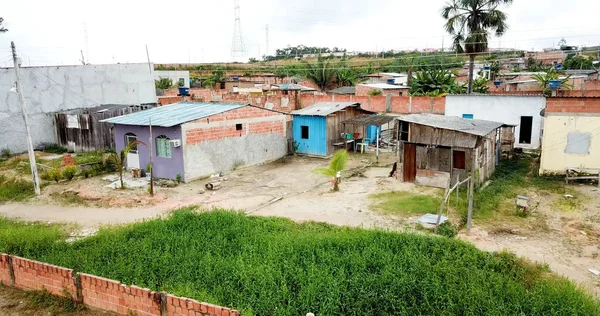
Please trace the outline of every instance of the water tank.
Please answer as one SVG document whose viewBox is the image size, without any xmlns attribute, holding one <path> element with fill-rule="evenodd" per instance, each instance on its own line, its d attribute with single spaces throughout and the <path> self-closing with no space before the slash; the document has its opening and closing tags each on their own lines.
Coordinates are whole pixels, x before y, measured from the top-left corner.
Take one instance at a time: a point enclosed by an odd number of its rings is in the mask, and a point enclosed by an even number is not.
<svg viewBox="0 0 600 316">
<path fill-rule="evenodd" d="M 233 76 L 232 79 L 234 81 L 239 81 L 239 77 L 237 76 Z"/>
<path fill-rule="evenodd" d="M 179 95 L 184 96 L 189 96 L 189 92 L 190 88 L 184 87 L 180 87 L 178 88 L 179 94 Z"/>
<path fill-rule="evenodd" d="M 551 89 L 557 89 L 559 88 L 561 84 L 561 80 L 558 80 L 554 79 L 556 80 L 551 80 L 549 81 L 549 85 Z"/>
<path fill-rule="evenodd" d="M 395 85 L 395 79 L 393 78 L 389 78 L 391 79 L 387 79 L 387 84 L 394 85 Z"/>
<path fill-rule="evenodd" d="M 496 80 L 493 82 L 494 86 L 499 87 L 502 83 L 502 81 L 498 80 Z"/>
</svg>

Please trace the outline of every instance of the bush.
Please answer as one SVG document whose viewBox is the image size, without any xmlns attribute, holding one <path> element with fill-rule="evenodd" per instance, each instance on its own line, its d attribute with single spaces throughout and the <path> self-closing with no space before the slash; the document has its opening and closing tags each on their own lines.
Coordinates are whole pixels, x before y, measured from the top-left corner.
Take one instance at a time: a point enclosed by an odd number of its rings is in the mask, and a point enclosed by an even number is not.
<svg viewBox="0 0 600 316">
<path fill-rule="evenodd" d="M 77 166 L 71 165 L 69 166 L 65 166 L 62 170 L 62 177 L 70 181 L 73 179 L 77 172 Z"/>
<path fill-rule="evenodd" d="M 447 237 L 451 238 L 455 237 L 458 233 L 458 229 L 455 226 L 448 222 L 445 222 L 438 226 L 437 234 Z"/>
<path fill-rule="evenodd" d="M 369 97 L 370 96 L 378 96 L 382 95 L 382 91 L 377 89 L 375 89 L 368 92 Z"/>
<path fill-rule="evenodd" d="M 61 168 L 53 168 L 48 171 L 48 175 L 49 179 L 54 181 L 58 183 L 62 178 L 62 173 L 60 169 Z"/>
<path fill-rule="evenodd" d="M 177 183 L 181 183 L 182 181 L 182 176 L 179 172 L 176 176 L 176 181 Z"/>
<path fill-rule="evenodd" d="M 68 149 L 57 144 L 53 143 L 50 143 L 46 144 L 42 144 L 42 150 L 47 153 L 60 154 L 67 153 L 68 151 Z"/>
<path fill-rule="evenodd" d="M 3 148 L 0 152 L 0 158 L 7 159 L 11 157 L 12 155 L 11 150 L 8 148 Z"/>
<path fill-rule="evenodd" d="M 340 227 L 314 222 L 298 223 L 285 219 L 248 216 L 242 213 L 219 211 L 195 213 L 190 210 L 176 211 L 169 218 L 152 220 L 123 227 L 102 229 L 98 234 L 70 244 L 60 241 L 30 244 L 27 238 L 12 238 L 8 244 L 0 233 L 0 252 L 9 247 L 11 253 L 136 285 L 237 309 L 248 315 L 304 315 L 308 312 L 323 315 L 597 315 L 600 305 L 571 282 L 548 273 L 547 267 L 529 263 L 509 253 L 487 253 L 459 240 L 417 235 Z"/>
</svg>

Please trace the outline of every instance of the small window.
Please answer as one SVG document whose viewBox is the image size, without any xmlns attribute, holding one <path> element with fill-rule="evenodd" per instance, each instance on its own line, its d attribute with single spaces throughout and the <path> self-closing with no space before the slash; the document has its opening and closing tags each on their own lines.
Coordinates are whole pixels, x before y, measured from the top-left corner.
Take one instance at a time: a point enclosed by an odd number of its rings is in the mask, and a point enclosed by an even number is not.
<svg viewBox="0 0 600 316">
<path fill-rule="evenodd" d="M 163 135 L 156 137 L 156 155 L 157 157 L 166 158 L 171 158 L 171 150 L 170 139 L 167 137 Z"/>
<path fill-rule="evenodd" d="M 463 113 L 462 118 L 467 119 L 474 119 L 474 115 L 472 114 L 464 114 Z"/>
<path fill-rule="evenodd" d="M 568 133 L 567 138 L 567 145 L 564 153 L 573 154 L 590 154 L 591 134 L 589 133 Z"/>
<path fill-rule="evenodd" d="M 453 168 L 456 169 L 460 169 L 464 170 L 465 168 L 465 152 L 463 151 L 453 151 Z"/>
<path fill-rule="evenodd" d="M 309 139 L 309 127 L 307 126 L 301 126 L 301 139 Z"/>
<path fill-rule="evenodd" d="M 407 122 L 400 122 L 400 140 L 408 142 L 409 140 L 409 123 Z"/>
<path fill-rule="evenodd" d="M 243 125 L 241 124 L 236 124 L 236 131 L 241 131 L 243 129 Z"/>
<path fill-rule="evenodd" d="M 125 146 L 127 146 L 132 143 L 137 141 L 137 138 L 135 134 L 131 133 L 127 133 L 126 135 L 125 133 Z M 135 154 L 139 153 L 138 152 L 137 144 L 135 144 L 131 146 L 129 153 Z"/>
<path fill-rule="evenodd" d="M 178 81 L 178 85 L 182 87 L 185 86 L 185 78 L 179 78 Z"/>
</svg>

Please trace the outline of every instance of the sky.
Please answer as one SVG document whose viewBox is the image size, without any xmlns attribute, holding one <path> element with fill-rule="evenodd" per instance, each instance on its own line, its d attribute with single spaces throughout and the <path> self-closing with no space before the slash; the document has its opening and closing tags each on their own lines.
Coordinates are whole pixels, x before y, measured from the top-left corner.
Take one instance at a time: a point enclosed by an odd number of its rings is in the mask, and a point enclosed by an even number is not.
<svg viewBox="0 0 600 316">
<path fill-rule="evenodd" d="M 45 0 L 4 1 L 0 8 L 0 16 L 9 32 L 0 35 L 0 67 L 11 66 L 10 42 L 14 41 L 24 65 L 47 65 L 80 64 L 82 50 L 86 61 L 93 64 L 137 62 L 147 62 L 146 44 L 152 63 L 200 63 L 233 61 L 231 50 L 234 27 L 234 0 L 211 1 L 201 0 L 158 1 L 150 0 L 105 0 L 101 1 Z M 251 57 L 257 58 L 267 52 L 265 25 L 269 26 L 269 54 L 274 54 L 276 48 L 299 45 L 345 48 L 350 51 L 370 51 L 436 48 L 449 45 L 452 39 L 444 31 L 440 11 L 446 0 L 304 0 L 300 1 L 278 0 L 239 0 L 242 33 L 248 56 L 235 61 L 246 61 Z M 508 14 L 509 31 L 501 38 L 492 38 L 490 47 L 499 47 L 538 50 L 554 46 L 563 36 L 569 45 L 586 46 L 600 45 L 600 24 L 598 20 L 600 0 L 514 0 L 513 4 L 503 10 Z"/>
</svg>

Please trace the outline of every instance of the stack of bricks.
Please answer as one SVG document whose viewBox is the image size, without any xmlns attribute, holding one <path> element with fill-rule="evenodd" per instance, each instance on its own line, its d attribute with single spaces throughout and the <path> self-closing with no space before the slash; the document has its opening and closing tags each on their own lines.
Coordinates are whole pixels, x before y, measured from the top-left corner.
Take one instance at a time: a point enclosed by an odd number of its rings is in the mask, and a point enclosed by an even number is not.
<svg viewBox="0 0 600 316">
<path fill-rule="evenodd" d="M 64 156 L 61 164 L 61 168 L 67 166 L 74 166 L 75 164 L 74 158 L 69 154 L 65 154 Z"/>
<path fill-rule="evenodd" d="M 82 273 L 74 274 L 73 270 L 35 261 L 0 253 L 0 283 L 27 290 L 46 290 L 54 295 L 63 296 L 67 295 L 75 299 L 75 301 L 92 307 L 125 315 L 152 316 L 165 316 L 169 315 L 184 316 L 237 316 L 241 315 L 238 311 L 223 307 L 190 299 L 178 297 L 165 293 L 153 291 L 135 286 L 127 286 L 117 281 Z"/>
</svg>

